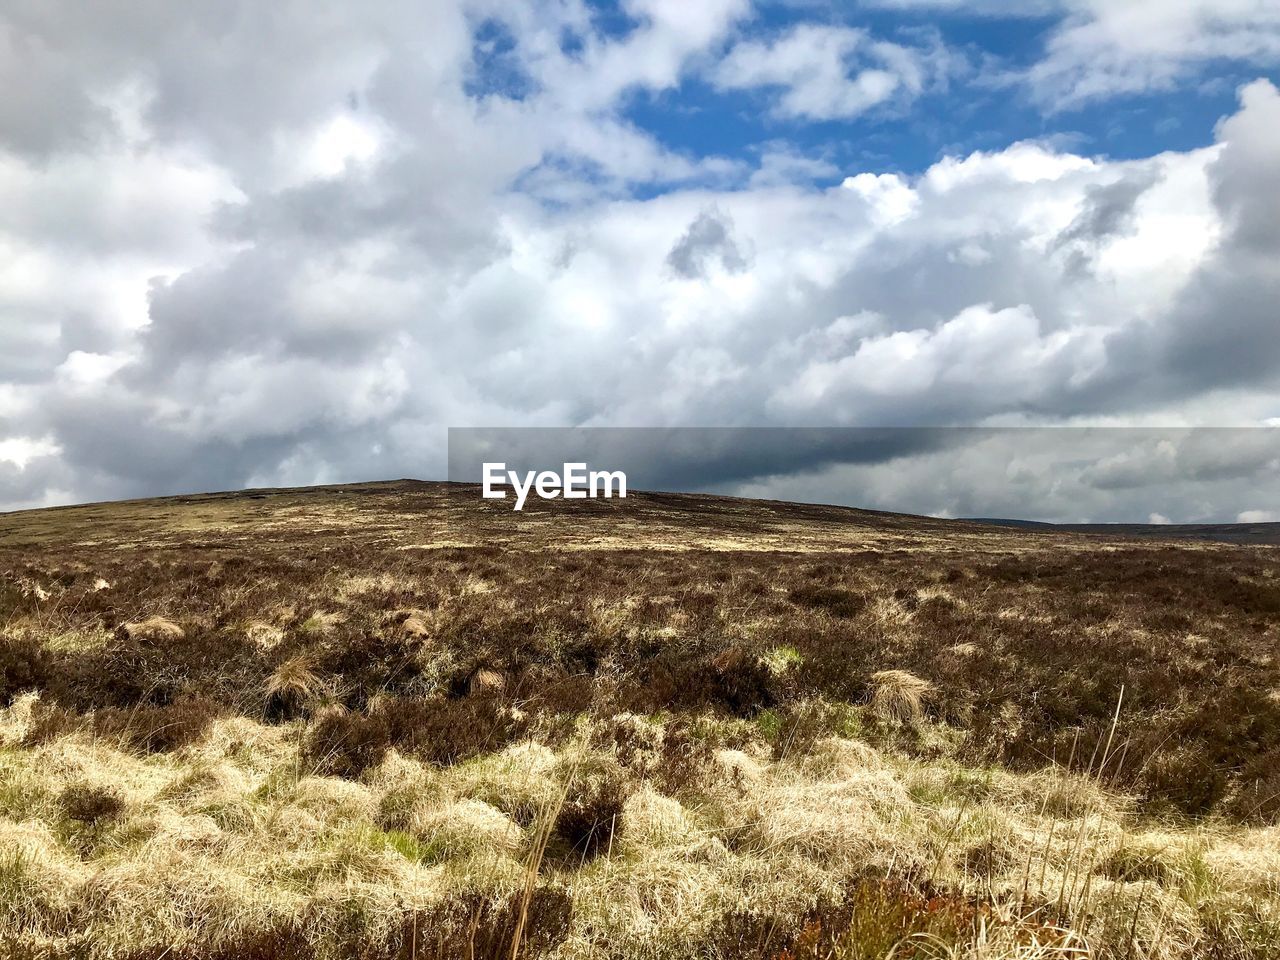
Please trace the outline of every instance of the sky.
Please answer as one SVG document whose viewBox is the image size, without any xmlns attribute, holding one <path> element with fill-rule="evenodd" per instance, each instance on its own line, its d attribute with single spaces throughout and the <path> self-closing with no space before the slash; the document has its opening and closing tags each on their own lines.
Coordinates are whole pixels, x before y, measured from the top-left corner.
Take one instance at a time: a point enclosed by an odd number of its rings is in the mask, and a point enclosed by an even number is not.
<svg viewBox="0 0 1280 960">
<path fill-rule="evenodd" d="M 447 427 L 1257 427 L 1223 434 L 1178 430 L 1145 446 L 1147 468 L 1118 494 L 1104 464 L 1141 455 L 1118 440 L 1018 466 L 1022 492 L 1005 513 L 1060 519 L 1280 520 L 1276 451 L 1280 409 L 1280 9 L 1278 0 L 624 0 L 368 0 L 360 4 L 313 1 L 6 0 L 0 11 L 0 510 L 178 492 L 445 475 Z M 979 504 L 1010 456 L 972 449 L 973 474 L 933 453 L 872 463 L 801 461 L 757 475 L 706 468 L 727 490 L 947 514 Z M 1215 470 L 1198 473 L 1206 437 L 1216 437 Z"/>
</svg>

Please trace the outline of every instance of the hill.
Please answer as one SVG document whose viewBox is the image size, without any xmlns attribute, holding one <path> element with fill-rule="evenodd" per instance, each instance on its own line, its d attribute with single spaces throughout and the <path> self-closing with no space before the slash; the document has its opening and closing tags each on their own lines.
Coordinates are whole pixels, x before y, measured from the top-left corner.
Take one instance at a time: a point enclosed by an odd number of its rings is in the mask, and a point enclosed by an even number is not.
<svg viewBox="0 0 1280 960">
<path fill-rule="evenodd" d="M 989 518 L 974 518 L 970 522 L 1046 532 L 1078 533 L 1135 538 L 1178 539 L 1190 539 L 1242 544 L 1280 545 L 1280 523 L 1162 524 L 1109 523 L 1093 524 L 1059 524 L 1011 519 Z"/>
<path fill-rule="evenodd" d="M 1269 957 L 1280 933 L 1280 551 L 1263 545 L 947 521 L 842 508 L 648 492 L 617 500 L 533 502 L 520 514 L 466 486 L 402 481 L 320 488 L 248 491 L 0 514 L 0 950 L 13 957 L 607 957 L 808 958 L 1021 956 Z"/>
</svg>

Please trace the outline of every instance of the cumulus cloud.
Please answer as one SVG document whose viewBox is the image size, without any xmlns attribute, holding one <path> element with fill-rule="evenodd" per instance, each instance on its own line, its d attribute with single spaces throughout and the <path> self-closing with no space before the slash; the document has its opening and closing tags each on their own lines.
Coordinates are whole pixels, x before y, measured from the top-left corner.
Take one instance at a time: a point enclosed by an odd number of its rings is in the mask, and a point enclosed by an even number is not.
<svg viewBox="0 0 1280 960">
<path fill-rule="evenodd" d="M 1131 161 L 1089 157 L 1040 141 L 944 156 L 913 176 L 869 163 L 851 170 L 796 143 L 769 142 L 750 159 L 681 152 L 637 124 L 626 108 L 638 98 L 670 96 L 688 81 L 761 91 L 788 117 L 848 116 L 923 95 L 947 73 L 941 50 L 826 24 L 763 37 L 745 0 L 633 0 L 623 25 L 604 28 L 585 4 L 375 0 L 370 5 L 197 3 L 182 8 L 109 2 L 92 8 L 48 0 L 8 5 L 0 18 L 0 71 L 12 73 L 0 117 L 0 504 L 8 506 L 187 490 L 443 473 L 445 426 L 482 423 L 628 425 L 922 425 L 1097 422 L 1254 423 L 1280 416 L 1275 304 L 1279 299 L 1280 94 L 1265 80 L 1247 86 L 1210 147 Z M 898 489 L 944 510 L 979 511 L 958 485 L 979 480 L 978 466 L 943 481 L 934 463 Z M 1212 483 L 1213 457 L 1179 453 L 1164 476 Z M 847 481 L 838 462 L 815 457 L 797 493 Z M 1086 499 L 1129 489 L 1098 468 L 1071 488 Z M 1202 510 L 1203 490 L 1172 484 L 1193 500 L 1144 506 L 1176 519 Z M 868 502 L 892 506 L 889 474 L 863 464 Z M 1268 505 L 1241 498 L 1232 515 Z M 502 58 L 501 84 L 485 67 Z"/>
<path fill-rule="evenodd" d="M 1274 393 L 1280 383 L 1280 337 L 1276 337 L 1280 283 L 1280 163 L 1280 92 L 1269 81 L 1259 80 L 1240 90 L 1241 109 L 1217 126 L 1221 149 L 1204 169 L 1214 204 L 1217 241 L 1198 262 L 1169 310 L 1116 334 L 1112 348 L 1117 356 L 1155 352 L 1162 361 L 1142 388 L 1149 396 L 1182 394 L 1191 389 L 1208 390 L 1228 383 Z"/>
</svg>

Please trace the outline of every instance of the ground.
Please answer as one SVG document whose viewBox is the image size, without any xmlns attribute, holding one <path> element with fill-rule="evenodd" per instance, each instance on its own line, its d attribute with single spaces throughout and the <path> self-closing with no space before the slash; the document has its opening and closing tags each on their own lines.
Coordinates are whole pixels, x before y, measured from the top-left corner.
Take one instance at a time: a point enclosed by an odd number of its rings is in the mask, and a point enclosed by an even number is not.
<svg viewBox="0 0 1280 960">
<path fill-rule="evenodd" d="M 468 487 L 407 482 L 211 495 L 0 514 L 0 947 L 5 956 L 64 958 L 582 958 L 1165 957 L 1270 958 L 1280 953 L 1280 552 L 1270 545 L 997 527 L 843 509 L 683 495 L 635 494 L 625 500 L 533 503 L 520 515 Z"/>
</svg>

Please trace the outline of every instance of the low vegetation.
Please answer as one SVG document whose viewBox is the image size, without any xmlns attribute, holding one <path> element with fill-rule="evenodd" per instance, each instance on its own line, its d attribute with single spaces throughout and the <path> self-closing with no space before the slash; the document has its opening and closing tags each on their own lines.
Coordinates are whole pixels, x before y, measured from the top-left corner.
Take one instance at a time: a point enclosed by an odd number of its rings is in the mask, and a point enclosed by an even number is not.
<svg viewBox="0 0 1280 960">
<path fill-rule="evenodd" d="M 1276 547 L 1111 538 L 1004 529 L 827 508 L 665 495 L 498 511 L 461 489 L 405 483 L 66 508 L 0 517 L 0 955 L 24 958 L 674 958 L 789 960 L 964 957 L 1273 958 L 1280 935 L 1280 558 Z"/>
</svg>

